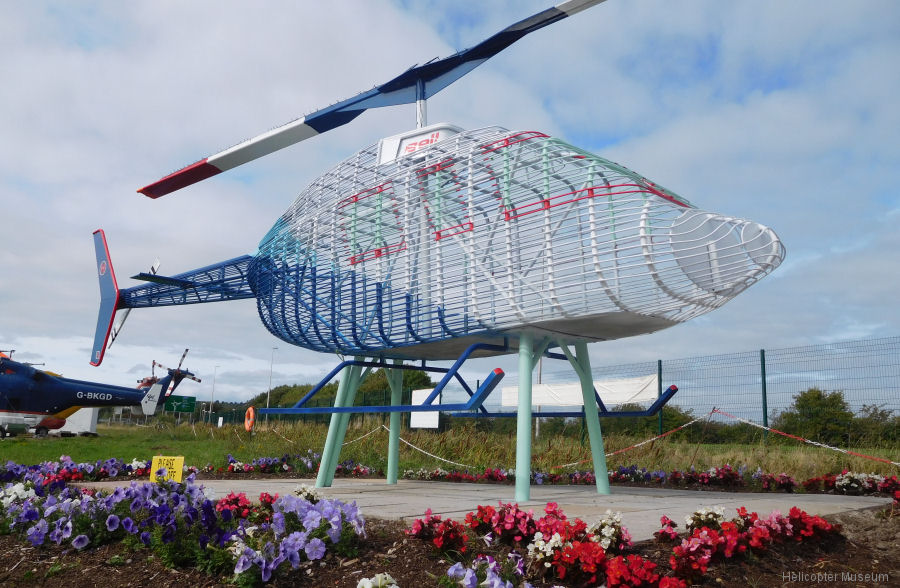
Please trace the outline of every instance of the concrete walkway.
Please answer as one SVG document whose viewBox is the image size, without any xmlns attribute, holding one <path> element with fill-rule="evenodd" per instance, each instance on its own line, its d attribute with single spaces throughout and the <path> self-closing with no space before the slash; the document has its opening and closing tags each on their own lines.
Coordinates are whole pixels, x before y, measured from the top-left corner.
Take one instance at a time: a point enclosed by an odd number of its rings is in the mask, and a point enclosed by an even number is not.
<svg viewBox="0 0 900 588">
<path fill-rule="evenodd" d="M 794 505 L 814 515 L 827 515 L 868 508 L 889 506 L 892 499 L 885 497 L 773 493 L 725 492 L 613 486 L 611 495 L 598 495 L 595 486 L 531 486 L 531 501 L 518 503 L 521 508 L 534 511 L 536 517 L 542 516 L 546 502 L 556 502 L 569 519 L 580 518 L 589 524 L 598 521 L 608 510 L 621 513 L 623 525 L 628 529 L 635 541 L 651 539 L 660 526 L 660 517 L 665 514 L 677 523 L 679 531 L 684 531 L 684 518 L 701 508 L 724 507 L 727 519 L 736 516 L 736 509 L 742 505 L 764 517 L 775 509 L 785 514 Z M 383 479 L 336 478 L 332 487 L 317 489 L 321 496 L 357 503 L 365 516 L 411 521 L 423 517 L 426 509 L 461 522 L 467 513 L 475 510 L 478 505 L 496 506 L 498 502 L 514 502 L 514 485 L 482 484 L 401 480 L 395 485 L 387 485 Z M 211 491 L 217 500 L 232 492 L 243 492 L 253 501 L 261 492 L 291 494 L 299 484 L 314 485 L 313 479 L 262 479 L 258 480 L 200 480 L 201 484 Z M 129 484 L 122 482 L 98 482 L 83 485 L 99 488 L 107 488 Z"/>
</svg>

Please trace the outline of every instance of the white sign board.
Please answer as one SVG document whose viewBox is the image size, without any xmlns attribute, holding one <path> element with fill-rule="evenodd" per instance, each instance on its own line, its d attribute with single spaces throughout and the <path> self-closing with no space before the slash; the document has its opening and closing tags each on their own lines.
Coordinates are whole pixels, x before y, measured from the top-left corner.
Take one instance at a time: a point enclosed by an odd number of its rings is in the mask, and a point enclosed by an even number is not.
<svg viewBox="0 0 900 588">
<path fill-rule="evenodd" d="M 611 379 L 594 382 L 595 389 L 606 407 L 634 403 L 638 404 L 655 401 L 658 395 L 657 374 L 632 378 Z M 580 382 L 557 384 L 533 384 L 532 391 L 532 405 L 545 407 L 554 406 L 583 406 L 583 399 Z M 503 387 L 501 393 L 501 402 L 504 407 L 518 406 L 518 387 Z"/>
<path fill-rule="evenodd" d="M 435 411 L 430 411 L 426 412 L 410 412 L 410 428 L 426 428 L 437 429 L 439 426 L 439 412 Z M 422 390 L 413 390 L 411 400 L 413 405 L 421 405 L 425 400 L 433 391 L 432 389 L 424 389 Z"/>
</svg>

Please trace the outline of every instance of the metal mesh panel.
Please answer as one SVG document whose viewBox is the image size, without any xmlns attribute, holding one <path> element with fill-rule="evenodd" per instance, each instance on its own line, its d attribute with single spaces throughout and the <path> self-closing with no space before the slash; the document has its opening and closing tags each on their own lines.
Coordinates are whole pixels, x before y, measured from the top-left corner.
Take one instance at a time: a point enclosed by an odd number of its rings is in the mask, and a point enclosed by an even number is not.
<svg viewBox="0 0 900 588">
<path fill-rule="evenodd" d="M 841 391 L 850 410 L 858 415 L 863 406 L 876 406 L 896 416 L 900 416 L 900 336 L 798 347 L 687 358 L 661 361 L 663 388 L 675 383 L 680 389 L 670 404 L 698 414 L 705 414 L 714 406 L 740 417 L 762 423 L 766 416 L 772 417 L 792 407 L 796 395 L 814 387 L 828 392 Z M 594 380 L 633 377 L 656 373 L 658 368 L 657 361 L 609 366 L 597 366 L 592 369 Z M 545 382 L 575 381 L 572 369 L 563 364 L 545 362 L 543 376 Z M 768 415 L 763 415 L 763 358 L 766 372 L 765 401 Z M 716 415 L 717 421 L 726 418 Z"/>
<path fill-rule="evenodd" d="M 812 387 L 827 391 L 843 391 L 845 399 L 851 410 L 857 412 L 865 405 L 878 405 L 895 412 L 900 412 L 900 337 L 885 338 L 832 343 L 813 346 L 766 350 L 767 393 L 770 412 L 789 406 L 795 395 Z"/>
</svg>

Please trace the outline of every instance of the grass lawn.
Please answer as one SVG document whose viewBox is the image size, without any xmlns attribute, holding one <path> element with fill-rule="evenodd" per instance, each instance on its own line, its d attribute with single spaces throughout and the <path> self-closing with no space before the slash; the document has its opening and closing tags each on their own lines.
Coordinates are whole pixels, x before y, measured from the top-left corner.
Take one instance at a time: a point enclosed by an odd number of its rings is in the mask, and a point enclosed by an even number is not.
<svg viewBox="0 0 900 588">
<path fill-rule="evenodd" d="M 246 463 L 260 457 L 304 454 L 309 450 L 321 452 L 327 432 L 326 424 L 276 423 L 260 426 L 251 436 L 240 426 L 211 427 L 205 424 L 145 426 L 98 425 L 98 437 L 42 438 L 22 436 L 0 440 L 0 460 L 30 465 L 67 455 L 77 462 L 90 462 L 115 457 L 128 461 L 134 458 L 149 459 L 155 455 L 183 455 L 188 466 L 224 465 L 227 453 Z M 757 467 L 768 473 L 788 473 L 799 482 L 810 477 L 847 470 L 887 475 L 898 474 L 897 466 L 864 459 L 838 452 L 794 442 L 760 442 L 756 444 L 700 444 L 665 439 L 607 458 L 608 469 L 633 465 L 653 470 L 686 470 L 692 465 L 699 470 L 726 464 L 755 471 Z M 482 470 L 487 467 L 515 468 L 516 435 L 477 431 L 473 425 L 452 428 L 445 432 L 404 429 L 400 437 L 424 451 L 462 465 L 453 465 L 430 457 L 401 443 L 400 470 L 420 468 L 454 470 Z M 536 471 L 565 471 L 593 469 L 589 445 L 573 437 L 553 436 L 534 439 L 532 450 L 532 469 Z M 340 460 L 352 460 L 376 468 L 386 468 L 388 433 L 374 420 L 350 426 Z M 643 439 L 620 435 L 609 435 L 604 438 L 606 453 L 632 446 Z M 852 448 L 856 452 L 900 462 L 900 448 Z M 578 462 L 575 466 L 561 469 L 555 467 Z"/>
</svg>

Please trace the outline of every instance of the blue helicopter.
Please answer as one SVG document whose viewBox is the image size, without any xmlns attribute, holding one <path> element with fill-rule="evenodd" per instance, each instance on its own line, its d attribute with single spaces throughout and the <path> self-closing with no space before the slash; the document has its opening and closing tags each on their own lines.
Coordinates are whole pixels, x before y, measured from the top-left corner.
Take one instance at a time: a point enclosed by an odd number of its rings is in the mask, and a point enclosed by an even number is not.
<svg viewBox="0 0 900 588">
<path fill-rule="evenodd" d="M 152 415 L 164 401 L 168 391 L 175 389 L 185 378 L 201 382 L 191 371 L 180 369 L 184 356 L 176 369 L 163 368 L 169 373 L 162 377 L 150 376 L 140 381 L 137 388 L 132 388 L 66 378 L 48 371 L 40 370 L 26 363 L 16 361 L 0 352 L 0 438 L 33 429 L 37 436 L 44 436 L 50 431 L 64 426 L 68 417 L 82 407 L 127 406 L 140 406 L 144 415 Z M 154 362 L 154 367 L 161 365 Z"/>
</svg>

